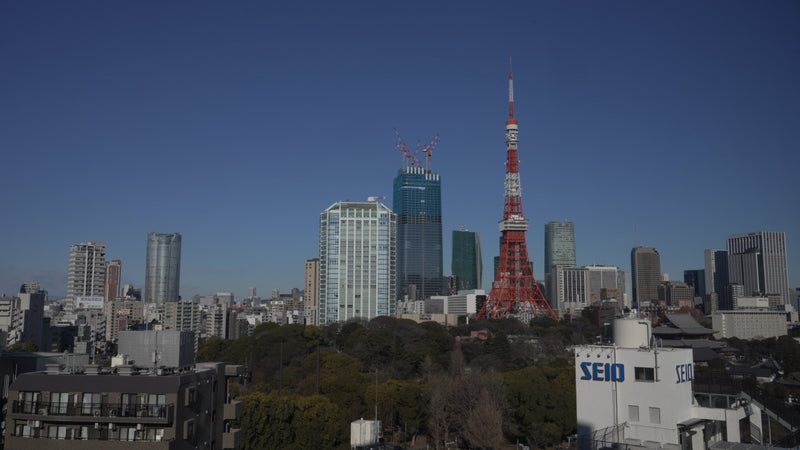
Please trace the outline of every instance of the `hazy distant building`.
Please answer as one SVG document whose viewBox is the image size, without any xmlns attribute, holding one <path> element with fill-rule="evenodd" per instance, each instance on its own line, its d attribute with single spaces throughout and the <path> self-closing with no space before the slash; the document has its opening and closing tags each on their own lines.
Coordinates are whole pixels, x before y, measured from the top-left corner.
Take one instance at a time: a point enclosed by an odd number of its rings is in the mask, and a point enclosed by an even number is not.
<svg viewBox="0 0 800 450">
<path fill-rule="evenodd" d="M 462 230 L 454 230 L 452 233 L 452 249 L 451 272 L 456 278 L 456 291 L 467 290 L 474 290 L 482 288 L 482 271 L 481 238 L 480 233 Z"/>
<path fill-rule="evenodd" d="M 362 202 L 337 202 L 322 212 L 320 216 L 320 237 L 319 326 L 359 317 L 369 319 L 379 316 L 394 316 L 397 297 L 397 215 L 379 201 Z M 441 282 L 441 273 L 438 274 L 437 287 Z"/>
<path fill-rule="evenodd" d="M 145 280 L 145 291 L 144 300 L 149 303 L 162 304 L 169 302 L 175 302 L 179 300 L 181 245 L 181 237 L 180 233 L 166 234 L 152 232 L 148 234 Z"/>
<path fill-rule="evenodd" d="M 729 269 L 729 283 L 734 284 L 740 284 L 744 286 L 745 295 L 781 294 L 784 304 L 790 304 L 790 294 L 788 280 L 787 258 L 785 232 L 776 232 L 762 231 L 729 236 L 727 240 Z"/>
<path fill-rule="evenodd" d="M 601 293 L 603 289 L 618 289 L 618 268 L 615 266 L 590 265 L 583 268 L 588 272 L 588 279 L 589 283 L 588 287 L 590 299 L 590 303 L 596 303 L 602 299 Z M 621 302 L 622 299 L 617 299 Z"/>
<path fill-rule="evenodd" d="M 728 254 L 727 250 L 711 249 L 706 249 L 704 252 L 704 269 L 706 294 L 716 293 L 721 300 L 724 295 L 729 282 L 728 275 Z"/>
<path fill-rule="evenodd" d="M 551 287 L 557 282 L 551 279 L 551 274 L 553 266 L 560 265 L 566 267 L 577 267 L 574 230 L 574 223 L 569 221 L 561 222 L 552 221 L 545 224 L 544 251 L 544 265 L 543 269 L 544 280 L 547 288 L 546 293 L 551 302 L 558 297 L 558 293 Z"/>
<path fill-rule="evenodd" d="M 684 270 L 684 282 L 688 285 L 693 287 L 694 291 L 694 297 L 702 298 L 705 294 L 706 289 L 705 286 L 705 269 L 700 269 L 696 270 Z"/>
<path fill-rule="evenodd" d="M 685 306 L 690 307 L 693 305 L 694 293 L 694 288 L 685 283 L 677 281 L 667 281 L 659 284 L 657 288 L 658 296 L 658 300 L 665 303 L 668 306 Z"/>
<path fill-rule="evenodd" d="M 105 293 L 106 250 L 104 242 L 92 242 L 71 245 L 67 278 L 67 298 L 73 300 L 78 297 L 86 296 L 91 297 L 103 297 Z"/>
<path fill-rule="evenodd" d="M 319 318 L 319 295 L 320 261 L 318 257 L 305 261 L 304 302 L 306 325 L 318 325 Z"/>
<path fill-rule="evenodd" d="M 716 339 L 725 339 L 735 337 L 739 339 L 764 339 L 783 336 L 788 334 L 786 317 L 786 313 L 778 311 L 754 310 L 720 310 L 712 313 L 712 325 Z"/>
<path fill-rule="evenodd" d="M 120 296 L 121 280 L 121 260 L 106 261 L 105 285 L 104 292 L 104 300 L 107 302 L 112 300 Z"/>
<path fill-rule="evenodd" d="M 104 307 L 105 321 L 105 340 L 112 341 L 117 339 L 119 332 L 127 330 L 140 324 L 144 323 L 144 306 L 143 302 L 136 300 L 119 298 L 105 303 Z"/>
<path fill-rule="evenodd" d="M 658 287 L 661 281 L 661 277 L 660 256 L 656 249 L 647 247 L 634 247 L 631 252 L 631 265 L 633 296 L 633 300 L 640 308 L 644 302 L 658 300 Z"/>
<path fill-rule="evenodd" d="M 400 170 L 394 180 L 393 187 L 393 208 L 397 216 L 397 288 L 399 297 L 408 296 L 409 300 L 424 299 L 434 295 L 440 295 L 442 290 L 443 259 L 441 211 L 441 182 L 439 174 L 417 167 L 407 167 Z"/>
<path fill-rule="evenodd" d="M 553 265 L 563 265 L 569 267 L 576 267 L 576 251 L 574 229 L 574 223 L 569 221 L 561 222 L 550 221 L 545 226 L 545 239 L 544 272 L 549 273 Z"/>
</svg>

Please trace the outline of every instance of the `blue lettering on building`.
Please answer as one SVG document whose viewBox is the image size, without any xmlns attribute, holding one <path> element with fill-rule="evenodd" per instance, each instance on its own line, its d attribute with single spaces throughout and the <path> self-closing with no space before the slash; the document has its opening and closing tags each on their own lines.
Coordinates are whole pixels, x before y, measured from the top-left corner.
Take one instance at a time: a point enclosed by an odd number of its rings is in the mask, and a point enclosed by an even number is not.
<svg viewBox="0 0 800 450">
<path fill-rule="evenodd" d="M 677 382 L 678 383 L 688 382 L 693 380 L 693 363 L 688 363 L 686 364 L 681 364 L 676 366 L 676 370 Z"/>
<path fill-rule="evenodd" d="M 624 365 L 617 363 L 611 364 L 598 362 L 594 363 L 588 362 L 584 362 L 579 365 L 583 374 L 580 380 L 609 381 L 623 382 L 625 378 L 624 373 Z"/>
</svg>

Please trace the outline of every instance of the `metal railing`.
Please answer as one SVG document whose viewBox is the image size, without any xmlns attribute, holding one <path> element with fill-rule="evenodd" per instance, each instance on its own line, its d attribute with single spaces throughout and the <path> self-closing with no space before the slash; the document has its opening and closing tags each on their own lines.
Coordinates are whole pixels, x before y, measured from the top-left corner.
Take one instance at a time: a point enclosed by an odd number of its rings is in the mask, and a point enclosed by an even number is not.
<svg viewBox="0 0 800 450">
<path fill-rule="evenodd" d="M 40 416 L 72 416 L 101 417 L 105 418 L 114 417 L 160 418 L 168 418 L 173 408 L 173 404 L 148 404 L 124 405 L 120 403 L 82 403 L 29 401 L 17 400 L 13 402 L 11 412 L 15 414 L 28 414 Z"/>
</svg>

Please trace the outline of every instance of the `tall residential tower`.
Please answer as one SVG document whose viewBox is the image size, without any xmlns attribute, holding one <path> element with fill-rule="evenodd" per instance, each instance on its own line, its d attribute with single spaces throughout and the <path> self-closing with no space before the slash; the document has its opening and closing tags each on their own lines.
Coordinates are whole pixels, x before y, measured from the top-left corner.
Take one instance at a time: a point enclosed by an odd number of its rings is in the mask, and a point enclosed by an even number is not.
<svg viewBox="0 0 800 450">
<path fill-rule="evenodd" d="M 179 300 L 181 246 L 181 237 L 180 233 L 166 234 L 152 232 L 148 234 L 147 243 L 146 269 L 145 278 L 145 302 L 159 305 L 169 302 L 174 302 Z"/>
<path fill-rule="evenodd" d="M 378 201 L 362 202 L 337 202 L 320 214 L 319 302 L 318 325 L 322 326 L 355 318 L 371 319 L 378 316 L 394 316 L 396 309 L 396 275 L 397 215 Z"/>
<path fill-rule="evenodd" d="M 106 251 L 104 242 L 89 242 L 71 245 L 70 251 L 67 281 L 67 298 L 74 300 L 75 298 L 84 296 L 103 297 L 105 293 Z"/>
</svg>

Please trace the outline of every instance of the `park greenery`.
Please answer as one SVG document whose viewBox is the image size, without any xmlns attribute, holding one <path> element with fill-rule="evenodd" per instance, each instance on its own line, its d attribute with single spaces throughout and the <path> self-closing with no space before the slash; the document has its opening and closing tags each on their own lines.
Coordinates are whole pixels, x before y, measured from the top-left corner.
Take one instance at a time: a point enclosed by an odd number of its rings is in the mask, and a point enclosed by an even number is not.
<svg viewBox="0 0 800 450">
<path fill-rule="evenodd" d="M 573 321 L 571 325 L 541 320 L 527 325 L 514 320 L 484 321 L 448 328 L 433 322 L 420 323 L 381 316 L 370 321 L 352 321 L 320 328 L 315 326 L 262 324 L 249 336 L 234 340 L 211 339 L 202 344 L 197 361 L 222 361 L 246 365 L 249 374 L 241 385 L 233 385 L 231 395 L 244 402 L 245 414 L 237 425 L 244 430 L 243 449 L 349 448 L 350 422 L 361 418 L 381 420 L 384 440 L 389 444 L 417 448 L 443 448 L 448 441 L 473 448 L 502 448 L 512 442 L 542 448 L 560 444 L 576 431 L 574 373 L 567 347 L 592 341 L 599 331 L 584 321 Z M 470 335 L 484 330 L 480 338 Z"/>
</svg>

